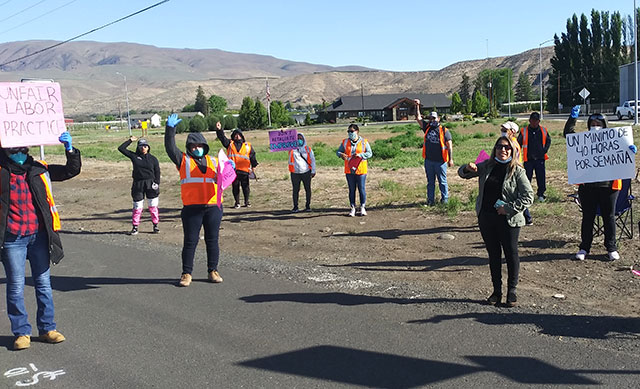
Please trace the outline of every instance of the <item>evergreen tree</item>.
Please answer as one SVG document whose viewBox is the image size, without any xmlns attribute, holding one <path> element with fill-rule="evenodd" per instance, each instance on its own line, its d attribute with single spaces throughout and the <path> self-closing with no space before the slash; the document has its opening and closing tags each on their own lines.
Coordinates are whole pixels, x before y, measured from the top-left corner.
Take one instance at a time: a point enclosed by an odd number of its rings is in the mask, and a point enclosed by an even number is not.
<svg viewBox="0 0 640 389">
<path fill-rule="evenodd" d="M 477 116 L 483 116 L 487 114 L 489 110 L 489 104 L 488 100 L 481 91 L 475 90 L 473 94 L 472 101 L 472 112 L 476 113 Z"/>
<path fill-rule="evenodd" d="M 209 113 L 215 115 L 219 116 L 221 117 L 224 113 L 227 107 L 227 100 L 222 97 L 215 95 L 211 95 L 208 100 Z"/>
<path fill-rule="evenodd" d="M 202 132 L 206 130 L 207 128 L 207 124 L 206 119 L 198 115 L 194 116 L 189 122 L 189 131 L 192 132 Z"/>
<path fill-rule="evenodd" d="M 285 108 L 285 107 L 281 101 L 273 101 L 270 103 L 271 121 L 273 127 L 284 127 L 292 124 L 292 119 L 289 113 Z"/>
<path fill-rule="evenodd" d="M 528 101 L 533 100 L 533 93 L 531 83 L 528 76 L 524 73 L 522 71 L 519 75 L 518 80 L 515 87 L 515 101 Z"/>
<path fill-rule="evenodd" d="M 268 123 L 268 117 L 267 110 L 258 97 L 256 97 L 254 105 L 253 113 L 252 117 L 253 121 L 253 128 L 258 129 L 262 129 L 267 127 Z"/>
<path fill-rule="evenodd" d="M 460 112 L 462 111 L 464 106 L 460 96 L 458 92 L 454 92 L 452 96 L 451 101 L 450 112 L 455 114 Z"/>
<path fill-rule="evenodd" d="M 198 86 L 194 108 L 196 112 L 200 112 L 207 117 L 209 110 L 208 102 L 206 98 L 203 90 L 201 86 Z"/>
<path fill-rule="evenodd" d="M 244 130 L 252 128 L 255 122 L 253 119 L 254 105 L 255 105 L 253 99 L 249 97 L 242 98 L 243 99 L 238 118 L 238 128 Z"/>
<path fill-rule="evenodd" d="M 304 123 L 305 126 L 309 126 L 309 125 L 313 124 L 311 117 L 310 119 L 310 114 L 307 112 L 305 116 Z"/>
<path fill-rule="evenodd" d="M 232 130 L 236 128 L 237 126 L 237 119 L 232 115 L 227 115 L 225 116 L 224 116 L 221 123 L 224 130 Z"/>
<path fill-rule="evenodd" d="M 469 76 L 468 76 L 465 71 L 462 76 L 462 81 L 460 85 L 459 91 L 459 95 L 463 103 L 466 105 L 467 101 L 469 101 L 471 97 L 471 85 Z"/>
</svg>

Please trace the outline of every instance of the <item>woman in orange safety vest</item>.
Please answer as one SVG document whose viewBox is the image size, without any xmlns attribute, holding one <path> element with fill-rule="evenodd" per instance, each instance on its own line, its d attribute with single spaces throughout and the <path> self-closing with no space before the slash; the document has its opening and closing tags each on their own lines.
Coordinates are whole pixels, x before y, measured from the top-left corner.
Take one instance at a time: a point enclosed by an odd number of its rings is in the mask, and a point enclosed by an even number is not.
<svg viewBox="0 0 640 389">
<path fill-rule="evenodd" d="M 337 156 L 344 160 L 344 169 L 349 189 L 350 212 L 349 216 L 354 217 L 356 213 L 356 207 L 355 192 L 357 187 L 359 193 L 360 203 L 360 216 L 367 216 L 366 207 L 366 192 L 365 188 L 367 171 L 368 170 L 367 161 L 373 154 L 370 146 L 367 140 L 359 136 L 359 127 L 355 124 L 351 124 L 348 128 L 348 137 L 342 141 L 337 151 Z"/>
</svg>

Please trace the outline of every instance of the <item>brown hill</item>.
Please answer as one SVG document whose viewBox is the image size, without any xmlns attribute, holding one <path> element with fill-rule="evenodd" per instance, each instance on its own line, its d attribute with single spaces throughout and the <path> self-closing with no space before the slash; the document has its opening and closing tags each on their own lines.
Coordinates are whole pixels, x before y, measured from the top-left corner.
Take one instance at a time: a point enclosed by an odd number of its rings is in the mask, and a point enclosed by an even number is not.
<svg viewBox="0 0 640 389">
<path fill-rule="evenodd" d="M 437 71 L 403 72 L 374 71 L 363 67 L 335 67 L 283 60 L 269 56 L 235 53 L 218 50 L 171 49 L 130 43 L 106 43 L 84 41 L 69 43 L 3 67 L 0 76 L 1 81 L 15 81 L 28 77 L 54 79 L 62 84 L 66 115 L 115 112 L 125 106 L 123 79 L 117 72 L 126 75 L 131 109 L 178 110 L 187 104 L 193 103 L 197 86 L 201 85 L 207 94 L 217 94 L 227 99 L 231 107 L 239 107 L 244 96 L 265 98 L 265 80 L 268 76 L 272 98 L 302 105 L 329 102 L 341 95 L 359 93 L 362 86 L 365 94 L 392 93 L 411 91 L 425 93 L 451 93 L 459 87 L 462 74 L 466 72 L 473 79 L 484 68 L 510 67 L 514 72 L 514 80 L 521 71 L 528 74 L 531 80 L 537 82 L 538 74 L 538 50 L 534 49 L 513 56 L 458 62 Z M 0 64 L 55 44 L 53 41 L 26 41 L 0 44 Z M 543 72 L 548 72 L 553 47 L 542 49 Z"/>
</svg>

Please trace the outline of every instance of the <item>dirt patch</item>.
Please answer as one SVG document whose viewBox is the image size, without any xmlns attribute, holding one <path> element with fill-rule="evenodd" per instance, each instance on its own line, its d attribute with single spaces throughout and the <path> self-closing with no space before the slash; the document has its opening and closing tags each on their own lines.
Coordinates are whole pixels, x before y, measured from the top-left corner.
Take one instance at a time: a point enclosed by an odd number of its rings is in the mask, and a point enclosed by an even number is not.
<svg viewBox="0 0 640 389">
<path fill-rule="evenodd" d="M 258 181 L 251 181 L 252 208 L 232 209 L 231 189 L 227 190 L 221 234 L 222 266 L 224 270 L 224 251 L 276 259 L 297 264 L 312 264 L 333 270 L 366 272 L 370 278 L 394 282 L 409 282 L 421 288 L 465 295 L 472 299 L 484 299 L 491 291 L 487 256 L 478 228 L 474 211 L 465 211 L 452 218 L 433 208 L 424 207 L 424 199 L 406 202 L 394 202 L 380 185 L 385 179 L 401 183 L 413 182 L 416 186 L 426 185 L 422 168 L 404 169 L 400 171 L 371 171 L 368 177 L 368 217 L 347 217 L 347 188 L 342 170 L 338 168 L 322 168 L 313 182 L 312 212 L 291 213 L 291 187 L 285 163 L 262 163 Z M 576 206 L 563 198 L 571 189 L 562 175 L 550 171 L 549 184 L 563 189 L 560 202 L 533 205 L 534 225 L 522 229 L 520 242 L 521 270 L 519 297 L 523 306 L 541 307 L 568 304 L 575 310 L 624 316 L 640 315 L 640 303 L 637 298 L 640 279 L 629 271 L 632 265 L 637 266 L 638 238 L 619 241 L 622 260 L 607 263 L 601 237 L 595 239 L 593 252 L 585 262 L 571 261 L 579 242 L 580 215 Z M 130 228 L 131 196 L 130 162 L 109 163 L 84 159 L 82 175 L 72 180 L 55 184 L 54 189 L 61 214 L 64 231 L 77 234 L 125 234 Z M 158 240 L 165 244 L 182 245 L 178 174 L 171 164 L 162 164 L 163 174 L 160 201 L 161 233 L 153 236 L 148 213 L 145 209 L 140 234 L 130 239 Z M 450 173 L 450 185 L 465 193 L 478 184 L 475 180 L 463 180 Z M 564 301 L 552 297 L 556 294 L 565 295 Z M 443 239 L 445 233 L 454 236 L 453 240 Z"/>
</svg>

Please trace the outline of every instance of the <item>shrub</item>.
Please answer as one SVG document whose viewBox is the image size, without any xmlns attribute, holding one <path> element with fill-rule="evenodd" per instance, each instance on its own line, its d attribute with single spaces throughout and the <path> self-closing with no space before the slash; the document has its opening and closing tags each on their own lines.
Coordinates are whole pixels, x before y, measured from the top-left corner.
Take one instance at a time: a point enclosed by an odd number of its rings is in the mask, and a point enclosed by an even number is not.
<svg viewBox="0 0 640 389">
<path fill-rule="evenodd" d="M 195 116 L 190 120 L 189 125 L 189 131 L 192 132 L 202 132 L 206 130 L 207 129 L 207 125 L 206 121 L 203 117 L 197 116 Z"/>
<path fill-rule="evenodd" d="M 399 155 L 402 151 L 400 146 L 392 143 L 388 142 L 388 140 L 376 140 L 372 146 L 373 158 L 378 159 L 391 159 Z"/>
</svg>

